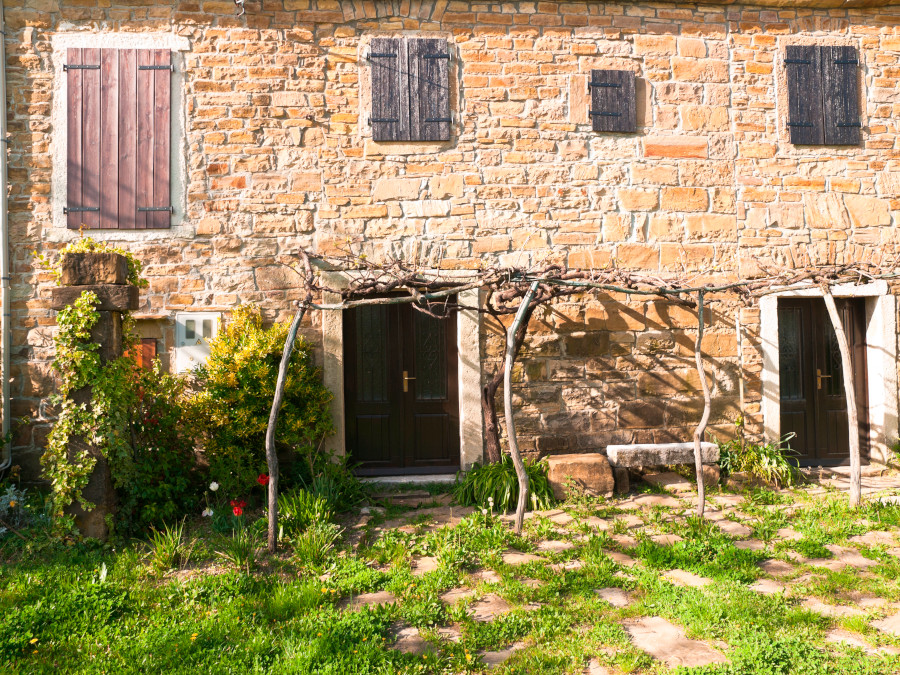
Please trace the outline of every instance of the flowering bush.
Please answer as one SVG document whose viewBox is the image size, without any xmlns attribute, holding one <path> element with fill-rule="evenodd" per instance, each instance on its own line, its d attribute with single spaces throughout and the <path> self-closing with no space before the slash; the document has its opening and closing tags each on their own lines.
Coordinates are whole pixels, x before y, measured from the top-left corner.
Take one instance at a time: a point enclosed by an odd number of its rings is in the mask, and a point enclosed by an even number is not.
<svg viewBox="0 0 900 675">
<path fill-rule="evenodd" d="M 278 323 L 267 329 L 263 328 L 259 308 L 243 306 L 236 309 L 229 324 L 210 342 L 210 354 L 205 365 L 196 372 L 203 390 L 192 400 L 192 413 L 210 468 L 211 476 L 232 494 L 238 493 L 254 481 L 262 479 L 261 471 L 265 471 L 265 435 L 281 357 L 288 329 L 288 324 Z M 332 396 L 322 383 L 319 370 L 312 366 L 312 346 L 302 338 L 297 340 L 288 374 L 276 441 L 282 446 L 310 455 L 324 436 L 333 432 L 329 407 Z"/>
</svg>

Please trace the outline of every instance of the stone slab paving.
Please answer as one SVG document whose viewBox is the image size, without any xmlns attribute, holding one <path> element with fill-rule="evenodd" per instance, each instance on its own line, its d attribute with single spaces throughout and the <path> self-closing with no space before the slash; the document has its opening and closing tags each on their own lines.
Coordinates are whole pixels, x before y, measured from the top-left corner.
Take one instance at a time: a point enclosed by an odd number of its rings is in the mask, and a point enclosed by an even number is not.
<svg viewBox="0 0 900 675">
<path fill-rule="evenodd" d="M 897 540 L 895 533 L 886 531 L 871 531 L 865 534 L 854 536 L 849 538 L 850 542 L 868 546 L 879 546 L 892 547 L 897 544 Z"/>
<path fill-rule="evenodd" d="M 740 538 L 748 537 L 752 534 L 752 530 L 748 527 L 744 525 L 731 520 L 724 519 L 714 522 L 724 533 Z"/>
<path fill-rule="evenodd" d="M 666 571 L 661 575 L 672 583 L 679 586 L 697 588 L 702 588 L 712 583 L 712 580 L 708 579 L 687 571 L 679 569 L 674 569 Z"/>
<path fill-rule="evenodd" d="M 787 587 L 779 582 L 771 579 L 761 579 L 748 587 L 758 593 L 770 595 L 784 592 Z"/>
<path fill-rule="evenodd" d="M 670 508 L 684 508 L 685 504 L 677 498 L 671 495 L 651 494 L 646 494 L 634 498 L 633 503 L 638 506 L 647 508 L 655 506 Z"/>
<path fill-rule="evenodd" d="M 717 504 L 725 505 L 733 507 L 737 507 L 745 502 L 744 496 L 732 494 L 718 494 L 712 496 L 711 499 Z"/>
<path fill-rule="evenodd" d="M 688 639 L 682 629 L 661 617 L 644 617 L 639 619 L 625 622 L 623 628 L 636 646 L 671 668 L 682 666 L 689 668 L 727 662 L 726 656 L 701 641 Z"/>
<path fill-rule="evenodd" d="M 845 644 L 851 647 L 859 648 L 868 654 L 900 654 L 900 649 L 893 647 L 873 647 L 857 634 L 841 629 L 834 629 L 826 633 L 825 640 L 832 643 Z"/>
<path fill-rule="evenodd" d="M 605 587 L 607 588 L 595 589 L 595 592 L 599 597 L 615 607 L 621 608 L 631 604 L 632 600 L 630 594 L 623 589 L 615 587 Z"/>
<path fill-rule="evenodd" d="M 637 560 L 623 553 L 612 551 L 604 550 L 604 553 L 611 559 L 618 564 L 627 567 L 632 567 L 638 564 Z"/>
<path fill-rule="evenodd" d="M 487 622 L 491 621 L 497 617 L 510 612 L 512 608 L 504 599 L 495 594 L 491 593 L 486 595 L 472 605 L 473 615 L 473 619 L 480 622 Z"/>
<path fill-rule="evenodd" d="M 434 646 L 421 636 L 417 628 L 413 627 L 397 627 L 394 631 L 395 639 L 393 647 L 403 653 L 419 655 L 434 651 Z"/>
<path fill-rule="evenodd" d="M 779 528 L 775 533 L 774 540 L 786 540 L 799 541 L 803 536 L 801 533 L 791 528 Z"/>
<path fill-rule="evenodd" d="M 548 567 L 553 571 L 558 572 L 570 571 L 580 569 L 585 565 L 581 560 L 576 559 L 560 563 L 552 564 Z"/>
<path fill-rule="evenodd" d="M 747 540 L 742 540 L 734 542 L 734 546 L 739 549 L 743 550 L 758 551 L 765 550 L 766 546 L 764 542 L 754 539 L 749 539 Z"/>
<path fill-rule="evenodd" d="M 623 548 L 629 549 L 637 546 L 637 540 L 635 537 L 628 535 L 612 535 L 612 539 L 615 543 Z"/>
<path fill-rule="evenodd" d="M 693 483 L 676 473 L 672 472 L 657 473 L 645 474 L 642 479 L 646 482 L 659 487 L 679 493 L 691 492 L 695 489 Z"/>
<path fill-rule="evenodd" d="M 574 521 L 574 517 L 567 513 L 563 512 L 558 514 L 555 514 L 548 519 L 556 524 L 565 526 Z"/>
<path fill-rule="evenodd" d="M 680 536 L 673 534 L 660 534 L 658 535 L 652 535 L 650 538 L 652 541 L 660 545 L 666 546 L 670 546 L 673 544 L 683 540 Z"/>
<path fill-rule="evenodd" d="M 412 574 L 415 576 L 422 576 L 437 569 L 439 565 L 436 557 L 424 556 L 423 557 L 415 558 L 412 563 Z"/>
<path fill-rule="evenodd" d="M 471 574 L 471 579 L 476 582 L 498 583 L 502 580 L 499 574 L 493 570 L 478 570 Z"/>
<path fill-rule="evenodd" d="M 596 530 L 603 531 L 610 529 L 611 525 L 611 521 L 595 516 L 591 516 L 580 520 L 580 522 Z"/>
<path fill-rule="evenodd" d="M 460 587 L 458 588 L 452 589 L 439 596 L 443 602 L 449 605 L 453 605 L 459 601 L 473 596 L 477 593 L 472 589 L 465 587 Z"/>
<path fill-rule="evenodd" d="M 568 541 L 546 540 L 541 542 L 536 546 L 537 550 L 541 551 L 558 553 L 570 550 L 577 546 L 573 543 Z"/>
<path fill-rule="evenodd" d="M 458 643 L 462 640 L 462 634 L 460 625 L 457 622 L 449 626 L 436 628 L 436 633 L 441 640 Z"/>
<path fill-rule="evenodd" d="M 864 615 L 864 611 L 858 608 L 844 605 L 834 605 L 826 604 L 814 598 L 808 598 L 801 603 L 801 606 L 824 616 L 831 618 L 846 618 Z"/>
<path fill-rule="evenodd" d="M 835 545 L 826 545 L 825 548 L 832 552 L 837 560 L 857 569 L 866 569 L 879 565 L 877 561 L 867 558 L 859 553 L 856 549 Z"/>
<path fill-rule="evenodd" d="M 346 607 L 350 609 L 356 609 L 367 606 L 393 603 L 397 601 L 397 597 L 386 591 L 375 592 L 362 594 L 349 598 L 346 603 Z"/>
<path fill-rule="evenodd" d="M 596 658 L 591 660 L 583 672 L 583 675 L 615 675 L 617 671 L 615 671 L 605 666 L 601 665 Z"/>
<path fill-rule="evenodd" d="M 758 563 L 758 567 L 764 572 L 772 576 L 779 577 L 787 576 L 793 573 L 795 569 L 793 565 L 783 561 L 775 559 L 768 559 Z"/>
<path fill-rule="evenodd" d="M 519 651 L 525 647 L 525 642 L 517 642 L 505 649 L 493 651 L 483 651 L 479 653 L 486 667 L 489 669 L 497 668 L 508 660 L 517 651 Z"/>
<path fill-rule="evenodd" d="M 880 620 L 874 621 L 870 624 L 884 632 L 900 637 L 900 612 L 899 612 Z"/>
<path fill-rule="evenodd" d="M 508 565 L 515 566 L 535 561 L 540 561 L 544 559 L 539 556 L 532 554 L 515 551 L 507 551 L 501 556 L 504 563 Z"/>
</svg>

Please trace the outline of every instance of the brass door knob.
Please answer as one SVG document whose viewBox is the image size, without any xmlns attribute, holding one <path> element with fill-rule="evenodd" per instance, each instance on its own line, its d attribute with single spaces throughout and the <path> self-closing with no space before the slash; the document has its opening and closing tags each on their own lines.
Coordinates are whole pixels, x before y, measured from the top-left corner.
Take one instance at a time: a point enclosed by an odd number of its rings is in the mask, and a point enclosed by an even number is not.
<svg viewBox="0 0 900 675">
<path fill-rule="evenodd" d="M 829 379 L 833 376 L 829 375 L 823 375 L 820 369 L 816 370 L 817 385 L 817 389 L 820 390 L 822 389 L 822 379 Z"/>
<path fill-rule="evenodd" d="M 410 380 L 414 380 L 417 378 L 408 376 L 408 371 L 403 371 L 403 389 L 404 393 L 408 393 L 409 389 L 408 388 L 408 384 Z"/>
</svg>

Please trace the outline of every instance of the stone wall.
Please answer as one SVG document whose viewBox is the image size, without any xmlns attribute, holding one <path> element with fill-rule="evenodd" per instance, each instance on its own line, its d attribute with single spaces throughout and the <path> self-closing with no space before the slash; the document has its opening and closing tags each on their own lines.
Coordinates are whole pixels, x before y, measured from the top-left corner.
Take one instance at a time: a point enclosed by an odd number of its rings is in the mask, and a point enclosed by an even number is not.
<svg viewBox="0 0 900 675">
<path fill-rule="evenodd" d="M 227 310 L 238 303 L 260 302 L 271 319 L 287 317 L 296 275 L 290 268 L 298 245 L 329 253 L 351 244 L 370 255 L 412 255 L 435 267 L 470 267 L 485 262 L 517 264 L 559 259 L 575 267 L 617 265 L 654 271 L 693 270 L 702 279 L 754 272 L 761 261 L 788 263 L 807 253 L 817 261 L 863 260 L 895 250 L 900 166 L 896 137 L 900 108 L 900 8 L 838 9 L 597 2 L 474 3 L 453 1 L 248 0 L 246 17 L 237 18 L 232 1 L 11 0 L 6 2 L 13 256 L 13 413 L 35 421 L 16 436 L 17 461 L 33 466 L 53 414 L 48 408 L 54 319 L 48 305 L 49 276 L 32 268 L 32 251 L 53 252 L 75 235 L 61 227 L 64 195 L 52 187 L 63 168 L 53 158 L 64 128 L 52 110 L 64 88 L 57 53 L 63 33 L 98 46 L 113 34 L 164 36 L 179 49 L 176 100 L 185 128 L 175 159 L 184 163 L 176 230 L 169 232 L 91 233 L 126 245 L 147 262 L 150 284 L 141 313 L 162 322 L 178 310 Z M 686 440 L 700 412 L 690 349 L 697 318 L 662 302 L 610 296 L 560 304 L 538 322 L 519 376 L 523 446 L 533 453 L 586 449 L 612 441 Z M 365 121 L 369 107 L 365 47 L 371 36 L 400 31 L 445 36 L 451 41 L 453 131 L 450 143 L 375 144 Z M 860 147 L 794 147 L 788 142 L 782 52 L 788 43 L 851 44 L 860 48 L 864 139 Z M 740 310 L 745 333 L 739 347 L 733 326 L 737 308 L 729 298 L 713 298 L 715 317 L 704 346 L 713 359 L 717 399 L 713 431 L 725 433 L 739 410 L 738 381 L 743 376 L 748 430 L 761 431 L 757 309 Z M 590 131 L 586 80 L 592 67 L 632 69 L 638 75 L 638 134 L 602 135 Z M 496 326 L 486 325 L 481 339 L 491 367 L 501 351 Z"/>
</svg>

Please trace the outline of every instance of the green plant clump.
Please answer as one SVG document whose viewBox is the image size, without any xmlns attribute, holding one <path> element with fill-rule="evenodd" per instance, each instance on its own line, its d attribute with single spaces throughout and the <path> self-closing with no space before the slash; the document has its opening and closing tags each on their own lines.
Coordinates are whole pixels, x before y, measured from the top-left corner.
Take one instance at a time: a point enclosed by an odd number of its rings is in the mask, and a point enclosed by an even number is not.
<svg viewBox="0 0 900 675">
<path fill-rule="evenodd" d="M 302 489 L 295 489 L 281 493 L 278 497 L 278 506 L 280 522 L 283 532 L 283 536 L 290 539 L 298 535 L 315 523 L 325 523 L 330 521 L 334 515 L 331 506 L 326 498 Z"/>
<path fill-rule="evenodd" d="M 719 463 L 721 470 L 727 474 L 743 472 L 755 478 L 778 487 L 790 487 L 796 484 L 800 476 L 797 462 L 789 456 L 793 453 L 788 442 L 795 436 L 787 433 L 780 441 L 758 444 L 735 439 L 725 442 L 716 440 L 720 454 Z"/>
<path fill-rule="evenodd" d="M 465 474 L 458 474 L 454 490 L 454 495 L 457 502 L 466 506 L 474 505 L 484 507 L 493 504 L 493 508 L 505 511 L 516 509 L 519 492 L 518 481 L 512 459 L 509 455 L 504 455 L 500 462 L 491 464 L 476 464 Z M 547 509 L 554 503 L 552 490 L 547 477 L 546 465 L 542 462 L 524 461 L 530 484 L 530 508 L 534 510 Z"/>
<path fill-rule="evenodd" d="M 266 471 L 265 454 L 265 435 L 283 349 L 289 326 L 279 322 L 268 328 L 263 328 L 260 310 L 253 306 L 240 306 L 233 312 L 232 319 L 209 344 L 210 354 L 205 365 L 198 369 L 197 376 L 202 389 L 192 401 L 193 417 L 209 463 L 211 477 L 222 485 L 226 494 L 241 494 L 247 484 L 252 484 L 259 473 Z M 312 345 L 298 337 L 288 373 L 278 427 L 277 442 L 310 458 L 317 454 L 321 439 L 333 431 L 329 408 L 332 396 L 322 382 L 319 370 L 312 365 Z"/>
</svg>

